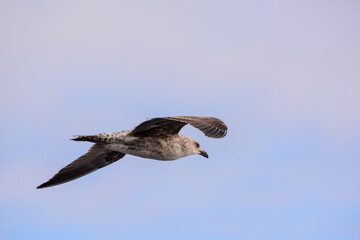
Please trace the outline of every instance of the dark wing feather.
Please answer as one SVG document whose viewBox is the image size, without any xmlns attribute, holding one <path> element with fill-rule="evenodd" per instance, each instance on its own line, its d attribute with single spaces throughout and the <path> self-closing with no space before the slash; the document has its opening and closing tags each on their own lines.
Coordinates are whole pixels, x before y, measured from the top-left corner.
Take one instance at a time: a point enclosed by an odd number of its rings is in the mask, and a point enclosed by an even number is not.
<svg viewBox="0 0 360 240">
<path fill-rule="evenodd" d="M 151 136 L 164 136 L 176 134 L 181 130 L 181 128 L 187 124 L 189 124 L 197 128 L 203 132 L 206 136 L 214 138 L 221 138 L 225 136 L 227 132 L 227 127 L 225 123 L 219 119 L 212 117 L 185 116 L 179 116 L 177 117 L 168 117 L 154 118 L 146 121 L 137 126 L 131 133 L 134 136 L 148 137 Z"/>
<path fill-rule="evenodd" d="M 120 152 L 111 151 L 104 148 L 99 144 L 94 144 L 89 150 L 88 152 L 60 170 L 53 178 L 37 187 L 38 188 L 43 188 L 52 186 L 60 184 L 76 179 L 92 172 L 110 164 L 116 161 L 125 156 L 125 154 Z"/>
</svg>

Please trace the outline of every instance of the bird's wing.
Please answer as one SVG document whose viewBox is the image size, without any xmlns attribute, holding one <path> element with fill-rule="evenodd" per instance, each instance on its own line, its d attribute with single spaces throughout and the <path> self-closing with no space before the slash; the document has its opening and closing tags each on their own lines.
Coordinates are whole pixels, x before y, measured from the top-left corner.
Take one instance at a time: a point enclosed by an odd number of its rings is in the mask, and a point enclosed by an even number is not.
<svg viewBox="0 0 360 240">
<path fill-rule="evenodd" d="M 214 138 L 221 138 L 225 136 L 227 132 L 227 127 L 225 123 L 219 119 L 212 117 L 185 116 L 178 116 L 176 117 L 166 117 L 154 118 L 146 121 L 137 126 L 130 134 L 134 136 L 144 137 L 155 136 L 163 136 L 177 134 L 187 123 L 197 128 L 203 132 L 206 136 Z"/>
<path fill-rule="evenodd" d="M 104 148 L 99 144 L 94 144 L 89 150 L 88 152 L 60 170 L 53 178 L 37 187 L 38 188 L 43 188 L 52 186 L 60 184 L 76 179 L 92 172 L 110 164 L 116 161 L 125 156 L 124 153 L 112 151 Z"/>
</svg>

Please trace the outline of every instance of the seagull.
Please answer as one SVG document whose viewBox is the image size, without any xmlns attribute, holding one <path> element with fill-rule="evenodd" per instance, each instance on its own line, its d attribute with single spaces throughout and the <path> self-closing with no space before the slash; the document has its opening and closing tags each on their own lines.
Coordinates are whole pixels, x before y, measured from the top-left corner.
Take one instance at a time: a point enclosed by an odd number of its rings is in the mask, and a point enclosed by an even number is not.
<svg viewBox="0 0 360 240">
<path fill-rule="evenodd" d="M 113 163 L 122 158 L 127 154 L 134 155 L 140 157 L 165 161 L 174 160 L 194 154 L 198 154 L 208 158 L 208 154 L 202 149 L 197 141 L 187 136 L 178 133 L 185 125 L 189 124 L 200 130 L 207 136 L 213 138 L 221 138 L 225 136 L 228 128 L 224 122 L 217 118 L 213 117 L 187 116 L 177 116 L 175 117 L 163 117 L 153 118 L 143 122 L 133 129 L 109 133 L 103 133 L 95 135 L 77 135 L 71 140 L 78 141 L 86 141 L 94 143 L 87 153 L 83 155 L 63 168 L 48 181 L 38 186 L 37 188 L 44 188 L 61 184 L 74 180 L 99 169 Z"/>
</svg>

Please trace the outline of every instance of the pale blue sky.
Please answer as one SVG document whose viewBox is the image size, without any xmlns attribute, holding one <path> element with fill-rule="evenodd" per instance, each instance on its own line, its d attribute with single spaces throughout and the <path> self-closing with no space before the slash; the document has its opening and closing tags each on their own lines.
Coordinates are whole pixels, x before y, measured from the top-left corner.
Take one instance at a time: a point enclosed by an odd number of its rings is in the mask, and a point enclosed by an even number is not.
<svg viewBox="0 0 360 240">
<path fill-rule="evenodd" d="M 250 239 L 329 239 L 354 240 L 360 238 L 360 107 L 360 47 L 360 4 L 355 1 L 96 1 L 5 1 L 0 1 L 0 132 L 0 239 L 12 239 Z M 55 187 L 39 190 L 34 188 L 89 149 L 90 144 L 68 141 L 74 134 L 89 134 L 130 129 L 147 118 L 174 115 L 215 116 L 225 120 L 230 130 L 224 139 L 210 139 L 194 128 L 184 127 L 183 132 L 199 141 L 211 157 L 192 156 L 171 162 L 161 162 L 129 156 L 114 164 L 75 181 Z"/>
</svg>

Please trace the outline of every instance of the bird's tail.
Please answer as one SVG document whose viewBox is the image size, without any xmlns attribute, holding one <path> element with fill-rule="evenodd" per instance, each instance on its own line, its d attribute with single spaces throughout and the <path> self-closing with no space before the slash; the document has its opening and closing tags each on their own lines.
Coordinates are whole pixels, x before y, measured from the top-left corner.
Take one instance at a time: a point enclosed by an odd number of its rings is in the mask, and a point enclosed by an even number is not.
<svg viewBox="0 0 360 240">
<path fill-rule="evenodd" d="M 100 138 L 98 136 L 94 135 L 74 135 L 74 138 L 70 140 L 79 141 L 86 141 L 95 143 L 99 142 Z"/>
</svg>

